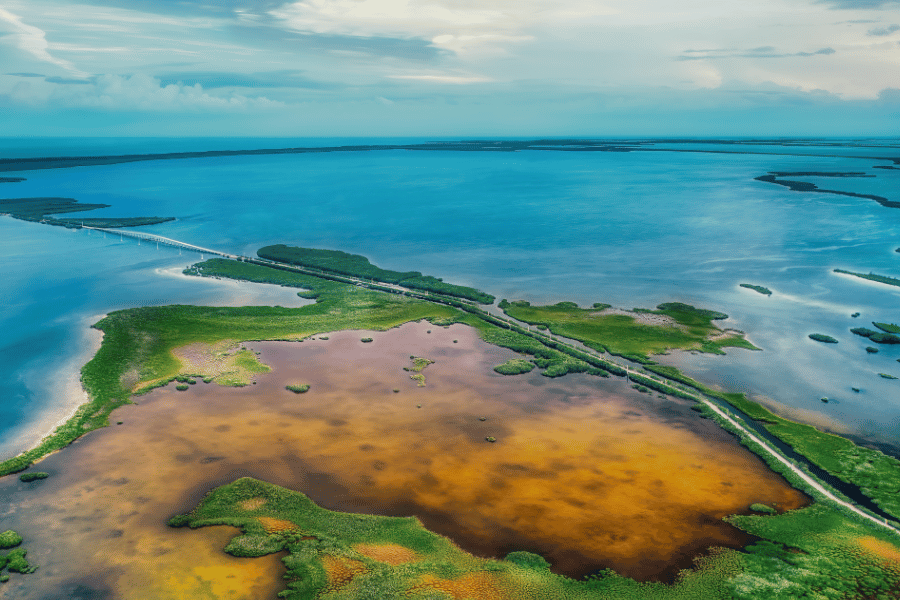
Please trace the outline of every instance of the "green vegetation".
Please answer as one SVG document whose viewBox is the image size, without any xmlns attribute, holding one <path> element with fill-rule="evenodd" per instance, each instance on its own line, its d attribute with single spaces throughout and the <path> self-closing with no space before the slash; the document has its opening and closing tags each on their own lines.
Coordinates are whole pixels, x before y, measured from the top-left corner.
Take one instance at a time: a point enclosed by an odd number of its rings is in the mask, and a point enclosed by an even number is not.
<svg viewBox="0 0 900 600">
<path fill-rule="evenodd" d="M 897 380 L 899 378 L 898 377 L 888 374 L 883 373 L 879 373 L 879 376 L 885 379 L 893 380 Z"/>
<path fill-rule="evenodd" d="M 851 316 L 853 318 L 857 318 L 861 315 L 860 314 L 859 312 L 854 312 L 856 313 L 852 313 Z"/>
<path fill-rule="evenodd" d="M 285 389 L 292 392 L 296 394 L 302 394 L 308 392 L 311 386 L 308 384 L 300 384 L 292 385 L 290 384 L 285 386 Z"/>
<path fill-rule="evenodd" d="M 772 294 L 771 290 L 765 287 L 746 283 L 741 283 L 739 287 L 747 288 L 755 291 L 761 294 L 768 296 Z"/>
<path fill-rule="evenodd" d="M 363 343 L 371 343 L 374 341 L 373 338 L 369 337 L 365 337 L 360 340 Z"/>
<path fill-rule="evenodd" d="M 417 519 L 338 513 L 319 508 L 303 494 L 245 477 L 210 492 L 193 512 L 171 519 L 171 527 L 229 525 L 242 530 L 225 548 L 226 553 L 245 558 L 284 551 L 286 589 L 278 595 L 287 600 L 379 600 L 389 598 L 436 600 L 440 598 L 491 598 L 497 600 L 697 600 L 793 600 L 803 598 L 895 598 L 900 591 L 900 568 L 895 557 L 900 551 L 896 539 L 820 504 L 778 515 L 768 506 L 755 504 L 751 509 L 768 513 L 760 516 L 731 516 L 725 520 L 761 539 L 741 551 L 718 549 L 697 560 L 695 569 L 683 571 L 674 584 L 640 583 L 607 569 L 582 581 L 555 575 L 544 557 L 525 551 L 510 552 L 504 560 L 481 559 L 464 552 L 447 539 L 425 530 Z"/>
<path fill-rule="evenodd" d="M 12 530 L 6 530 L 0 534 L 0 549 L 4 549 L 13 548 L 20 545 L 23 541 L 23 538 L 16 532 Z"/>
<path fill-rule="evenodd" d="M 830 336 L 823 334 L 817 333 L 813 333 L 808 336 L 810 339 L 821 342 L 826 343 L 830 343 L 834 344 L 838 343 L 838 340 Z"/>
<path fill-rule="evenodd" d="M 82 224 L 91 227 L 113 228 L 118 227 L 131 227 L 155 224 L 175 220 L 173 217 L 96 218 L 90 219 L 68 218 L 55 218 L 48 215 L 56 214 L 89 211 L 102 208 L 109 208 L 108 204 L 81 204 L 77 200 L 69 198 L 43 197 L 30 198 L 0 199 L 0 213 L 6 213 L 17 219 L 73 228 L 80 228 Z"/>
<path fill-rule="evenodd" d="M 709 395 L 723 399 L 763 425 L 766 430 L 789 445 L 799 454 L 803 455 L 813 463 L 838 478 L 859 488 L 861 493 L 870 498 L 885 512 L 900 518 L 900 497 L 896 492 L 900 485 L 900 461 L 877 450 L 861 447 L 847 439 L 833 434 L 822 432 L 811 426 L 784 419 L 758 404 L 749 400 L 743 394 L 717 392 L 698 384 Z"/>
<path fill-rule="evenodd" d="M 749 508 L 753 511 L 761 513 L 770 514 L 777 514 L 777 510 L 765 504 L 759 503 L 753 503 Z"/>
<path fill-rule="evenodd" d="M 637 309 L 629 314 L 604 313 L 595 309 L 582 309 L 572 302 L 563 302 L 549 306 L 532 306 L 526 301 L 507 302 L 504 312 L 513 318 L 540 327 L 547 327 L 554 334 L 578 340 L 594 350 L 606 352 L 644 363 L 650 362 L 647 355 L 663 353 L 670 349 L 683 349 L 722 354 L 722 347 L 740 347 L 750 349 L 757 349 L 739 333 L 724 333 L 713 325 L 712 321 L 728 318 L 725 313 L 701 309 L 683 303 L 668 303 L 659 305 L 656 310 Z M 653 324 L 645 322 L 652 314 L 669 318 L 669 324 Z"/>
<path fill-rule="evenodd" d="M 776 516 L 734 516 L 726 518 L 728 522 L 764 540 L 749 546 L 743 556 L 743 568 L 731 581 L 733 597 L 737 600 L 790 600 L 804 598 L 896 598 L 900 592 L 900 570 L 894 557 L 899 549 L 894 537 L 851 520 L 837 511 L 822 504 L 815 505 Z"/>
<path fill-rule="evenodd" d="M 531 372 L 535 366 L 533 362 L 523 359 L 511 359 L 500 365 L 495 366 L 493 370 L 498 373 L 504 375 L 516 375 Z"/>
<path fill-rule="evenodd" d="M 743 393 L 730 393 L 714 390 L 684 375 L 674 367 L 658 365 L 646 365 L 645 369 L 691 387 L 700 392 L 728 403 L 762 425 L 770 433 L 787 444 L 814 464 L 845 482 L 858 486 L 862 494 L 870 498 L 885 512 L 900 518 L 900 497 L 896 492 L 900 487 L 900 461 L 877 450 L 862 447 L 845 438 L 820 431 L 812 426 L 799 423 L 780 417 L 761 405 L 748 399 Z M 639 382 L 649 387 L 653 379 Z M 639 381 L 639 377 L 631 376 L 632 380 Z"/>
<path fill-rule="evenodd" d="M 867 338 L 876 343 L 883 344 L 900 344 L 900 336 L 890 333 L 879 332 L 866 328 L 861 327 L 857 328 L 852 328 L 851 332 L 857 335 Z"/>
<path fill-rule="evenodd" d="M 228 340 L 301 339 L 320 332 L 348 329 L 367 330 L 385 330 L 407 322 L 423 319 L 457 319 L 463 314 L 451 307 L 418 300 L 401 295 L 381 293 L 297 273 L 289 273 L 237 261 L 213 260 L 196 265 L 196 272 L 209 276 L 244 278 L 251 280 L 280 278 L 291 285 L 308 289 L 317 295 L 317 303 L 299 308 L 267 307 L 226 307 L 170 306 L 138 308 L 113 312 L 93 326 L 105 332 L 101 348 L 82 370 L 82 383 L 91 401 L 80 407 L 74 416 L 34 448 L 0 464 L 0 476 L 21 471 L 43 456 L 64 447 L 85 433 L 109 424 L 109 414 L 116 408 L 128 403 L 134 391 L 166 383 L 182 373 L 182 365 L 171 351 L 192 344 L 215 345 Z M 251 351 L 241 360 L 254 369 L 262 368 Z"/>
<path fill-rule="evenodd" d="M 394 294 L 381 293 L 316 277 L 241 262 L 214 260 L 195 265 L 196 274 L 254 280 L 278 280 L 281 284 L 307 288 L 318 302 L 301 308 L 261 307 L 236 308 L 181 306 L 151 307 L 114 312 L 95 325 L 105 333 L 101 349 L 82 371 L 83 383 L 92 401 L 81 407 L 75 416 L 33 450 L 0 464 L 0 475 L 23 470 L 36 459 L 67 444 L 88 431 L 107 425 L 109 412 L 128 402 L 133 391 L 188 375 L 171 351 L 192 344 L 234 344 L 233 340 L 285 339 L 300 340 L 319 332 L 345 329 L 382 330 L 413 320 L 426 319 L 446 325 L 457 322 L 475 327 L 484 341 L 535 357 L 531 360 L 549 378 L 574 372 L 605 376 L 609 373 L 625 375 L 621 367 L 562 343 L 509 324 L 473 306 L 462 303 L 447 306 Z M 779 417 L 740 394 L 725 394 L 705 387 L 670 367 L 648 364 L 646 369 L 730 403 L 757 420 L 820 467 L 857 486 L 890 514 L 900 514 L 900 502 L 894 493 L 900 486 L 899 462 L 876 451 L 858 447 L 849 441 Z M 689 332 L 709 331 L 713 319 L 725 318 L 722 313 L 700 310 L 681 304 L 668 304 L 648 313 L 668 315 Z M 530 310 L 545 318 L 549 312 L 573 316 L 574 323 L 590 319 L 589 311 L 568 305 L 532 308 L 526 303 L 511 303 L 507 310 Z M 691 396 L 673 385 L 635 374 L 632 382 L 667 395 Z M 667 329 L 636 324 L 631 316 L 623 316 L 634 329 Z M 242 351 L 262 370 L 252 351 Z M 616 330 L 625 337 L 629 329 L 624 326 Z"/>
<path fill-rule="evenodd" d="M 865 274 L 839 269 L 834 269 L 834 272 L 851 275 L 856 277 L 873 281 L 889 285 L 900 287 L 900 279 L 879 275 L 872 273 Z"/>
<path fill-rule="evenodd" d="M 497 441 L 495 437 L 491 436 L 487 436 L 484 440 L 490 443 L 494 443 Z"/>
<path fill-rule="evenodd" d="M 185 384 L 180 384 L 176 385 L 176 390 L 181 391 L 186 391 L 189 389 L 189 385 Z"/>
<path fill-rule="evenodd" d="M 885 332 L 891 334 L 900 334 L 900 326 L 893 324 L 874 322 L 873 321 L 873 325 Z"/>
<path fill-rule="evenodd" d="M 279 244 L 258 249 L 257 255 L 261 258 L 287 264 L 291 264 L 343 275 L 399 285 L 407 288 L 467 299 L 483 304 L 493 304 L 495 297 L 473 288 L 444 283 L 441 279 L 423 275 L 417 271 L 401 272 L 382 269 L 373 265 L 364 256 L 351 254 L 340 251 L 294 247 Z"/>
<path fill-rule="evenodd" d="M 31 472 L 27 473 L 24 473 L 19 476 L 20 481 L 25 482 L 30 482 L 44 479 L 48 478 L 51 474 L 44 472 Z"/>
<path fill-rule="evenodd" d="M 418 387 L 426 387 L 426 381 L 425 377 L 421 372 L 430 365 L 435 363 L 431 360 L 423 357 L 409 356 L 414 366 L 408 367 L 403 367 L 404 371 L 413 372 L 409 379 L 416 381 Z"/>
</svg>

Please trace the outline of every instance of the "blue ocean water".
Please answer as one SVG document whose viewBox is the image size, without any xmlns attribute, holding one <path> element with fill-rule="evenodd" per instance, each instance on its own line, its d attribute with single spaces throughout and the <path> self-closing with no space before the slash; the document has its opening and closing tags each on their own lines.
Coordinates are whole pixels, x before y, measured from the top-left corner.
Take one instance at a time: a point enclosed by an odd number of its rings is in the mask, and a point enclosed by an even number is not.
<svg viewBox="0 0 900 600">
<path fill-rule="evenodd" d="M 658 145 L 656 152 L 567 152 L 530 150 L 515 153 L 386 151 L 209 158 L 7 173 L 28 178 L 25 182 L 0 184 L 0 197 L 60 196 L 113 205 L 90 216 L 175 216 L 179 220 L 141 229 L 204 246 L 247 255 L 272 242 L 359 252 L 385 268 L 420 271 L 506 297 L 541 302 L 606 302 L 626 308 L 681 301 L 730 313 L 724 325 L 744 330 L 764 352 L 730 350 L 728 356 L 674 354 L 663 359 L 708 382 L 746 391 L 790 415 L 837 430 L 895 444 L 900 422 L 900 384 L 878 377 L 879 371 L 900 376 L 900 347 L 882 346 L 877 356 L 865 353 L 869 341 L 849 333 L 849 327 L 900 321 L 899 289 L 832 274 L 833 268 L 900 276 L 900 209 L 885 208 L 870 200 L 825 194 L 799 193 L 753 179 L 770 171 L 850 171 L 866 173 L 870 178 L 802 178 L 824 188 L 880 195 L 898 201 L 900 172 L 873 168 L 888 163 L 871 158 L 900 153 L 883 139 L 875 149 L 804 146 L 793 156 L 772 154 L 796 149 L 766 145 L 764 155 L 673 151 L 711 149 L 709 144 Z M 96 315 L 127 306 L 175 303 L 288 303 L 287 295 L 214 282 L 200 282 L 170 275 L 200 257 L 125 240 L 0 218 L 0 331 L 0 449 L 6 454 L 20 450 L 45 424 L 40 417 L 67 405 L 63 383 L 90 354 L 91 337 L 85 326 Z M 68 140 L 0 140 L 0 157 L 82 155 L 409 142 L 425 140 Z M 838 337 L 840 344 L 826 346 L 807 339 L 813 331 Z M 769 298 L 737 286 L 742 282 L 764 285 L 776 292 Z"/>
</svg>

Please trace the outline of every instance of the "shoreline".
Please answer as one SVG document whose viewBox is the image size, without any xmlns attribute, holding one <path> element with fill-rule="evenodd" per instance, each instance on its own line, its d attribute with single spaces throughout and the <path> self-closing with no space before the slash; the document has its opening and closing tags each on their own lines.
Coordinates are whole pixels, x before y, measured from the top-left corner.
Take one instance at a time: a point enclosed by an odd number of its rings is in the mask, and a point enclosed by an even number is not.
<svg viewBox="0 0 900 600">
<path fill-rule="evenodd" d="M 198 277 L 186 275 L 182 272 L 183 267 L 158 267 L 153 271 L 160 276 L 183 281 L 204 282 L 210 286 L 217 285 L 229 293 L 224 302 L 221 295 L 217 295 L 219 302 L 206 300 L 201 306 L 282 306 L 288 308 L 297 308 L 315 303 L 315 300 L 301 297 L 296 294 L 301 289 L 268 284 L 213 277 Z M 278 303 L 269 300 L 278 299 Z"/>
<path fill-rule="evenodd" d="M 37 446 L 46 438 L 50 436 L 61 426 L 70 421 L 80 408 L 90 400 L 81 383 L 81 368 L 94 357 L 101 346 L 104 336 L 103 332 L 91 326 L 107 316 L 106 314 L 97 314 L 84 317 L 80 320 L 78 329 L 81 333 L 78 351 L 71 355 L 56 372 L 59 381 L 38 392 L 51 394 L 66 399 L 62 403 L 52 407 L 44 406 L 36 418 L 30 423 L 22 423 L 20 431 L 13 440 L 4 445 L 3 454 L 9 457 L 16 456 Z"/>
</svg>

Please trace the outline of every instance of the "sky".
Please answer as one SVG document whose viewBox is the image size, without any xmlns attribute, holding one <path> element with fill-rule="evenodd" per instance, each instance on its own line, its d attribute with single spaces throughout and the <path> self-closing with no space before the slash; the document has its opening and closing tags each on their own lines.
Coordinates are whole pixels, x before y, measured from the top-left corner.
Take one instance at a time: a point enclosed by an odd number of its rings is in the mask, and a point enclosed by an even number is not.
<svg viewBox="0 0 900 600">
<path fill-rule="evenodd" d="M 0 136 L 444 136 L 895 136 L 900 135 L 900 0 L 494 0 L 0 0 Z"/>
</svg>

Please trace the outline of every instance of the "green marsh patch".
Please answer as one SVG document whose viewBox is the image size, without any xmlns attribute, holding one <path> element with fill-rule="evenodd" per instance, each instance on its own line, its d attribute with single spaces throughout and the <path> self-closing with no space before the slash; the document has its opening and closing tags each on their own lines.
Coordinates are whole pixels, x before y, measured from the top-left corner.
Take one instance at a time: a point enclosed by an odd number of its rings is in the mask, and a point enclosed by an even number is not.
<svg viewBox="0 0 900 600">
<path fill-rule="evenodd" d="M 517 301 L 504 304 L 504 311 L 511 317 L 529 324 L 546 327 L 554 334 L 578 340 L 591 348 L 643 362 L 648 360 L 648 355 L 664 353 L 672 348 L 722 354 L 724 347 L 738 347 L 756 349 L 740 332 L 718 329 L 712 321 L 728 318 L 724 313 L 696 308 L 683 303 L 668 303 L 659 305 L 656 310 L 638 309 L 628 311 L 606 308 L 600 309 L 583 309 L 571 302 L 563 302 L 549 306 L 531 306 L 528 302 Z"/>
<path fill-rule="evenodd" d="M 511 359 L 500 365 L 494 367 L 494 371 L 503 375 L 517 375 L 531 372 L 535 368 L 535 364 L 533 362 L 523 359 Z"/>
</svg>

